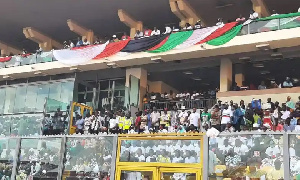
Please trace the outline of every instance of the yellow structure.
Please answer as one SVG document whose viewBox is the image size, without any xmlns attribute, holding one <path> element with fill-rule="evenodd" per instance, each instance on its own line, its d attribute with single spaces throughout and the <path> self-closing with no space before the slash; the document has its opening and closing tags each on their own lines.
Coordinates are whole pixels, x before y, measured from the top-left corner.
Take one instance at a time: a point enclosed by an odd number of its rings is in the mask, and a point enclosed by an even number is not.
<svg viewBox="0 0 300 180">
<path fill-rule="evenodd" d="M 88 106 L 75 102 L 72 103 L 70 118 L 69 130 L 69 134 L 74 134 L 76 131 L 76 125 L 75 127 L 76 121 L 76 117 L 75 115 L 77 114 L 82 116 L 83 117 L 88 113 L 92 114 L 93 112 L 93 108 L 89 106 Z"/>
<path fill-rule="evenodd" d="M 189 180 L 201 180 L 202 175 L 203 161 L 203 133 L 185 133 L 183 134 L 171 133 L 168 134 L 131 134 L 133 135 L 125 134 L 120 134 L 118 138 L 118 146 L 116 164 L 116 171 L 115 176 L 116 180 L 128 180 L 134 176 L 139 176 L 139 178 L 147 180 L 160 180 L 162 179 L 167 180 L 171 180 L 175 176 L 179 177 L 180 176 L 184 177 Z M 150 141 L 158 147 L 161 146 L 170 148 L 170 151 L 166 150 L 170 155 L 172 151 L 172 145 L 164 144 L 165 143 L 169 143 L 171 144 L 175 142 L 183 144 L 193 143 L 189 144 L 199 145 L 199 150 L 198 147 L 196 153 L 199 160 L 193 163 L 183 162 L 178 163 L 167 161 L 162 161 L 158 162 L 160 158 L 158 158 L 154 161 L 147 162 L 147 157 L 145 161 L 135 161 L 131 159 L 133 152 L 130 152 L 128 157 L 126 151 L 128 151 L 126 146 L 129 142 L 131 148 L 140 145 L 145 144 Z M 181 150 L 179 149 L 184 148 L 184 146 L 180 147 L 181 146 L 177 144 L 173 145 L 174 149 Z M 156 157 L 164 156 L 161 148 L 161 151 L 155 153 L 160 154 Z M 146 149 L 145 152 L 146 155 Z"/>
<path fill-rule="evenodd" d="M 79 24 L 73 20 L 72 19 L 68 19 L 67 22 L 68 26 L 72 32 L 73 32 L 81 36 L 82 38 L 82 40 L 87 39 L 87 42 L 88 40 L 91 44 L 93 43 L 95 38 L 94 38 L 95 36 L 93 30 L 89 29 L 86 28 Z"/>
<path fill-rule="evenodd" d="M 220 92 L 225 92 L 230 90 L 232 82 L 232 61 L 230 59 L 226 58 L 222 59 L 221 58 L 220 69 Z"/>
<path fill-rule="evenodd" d="M 119 9 L 118 12 L 118 14 L 120 21 L 127 25 L 129 28 L 130 26 L 130 37 L 133 38 L 134 38 L 135 34 L 137 30 L 143 31 L 143 23 L 142 21 L 138 21 L 136 20 L 131 16 L 124 10 L 123 9 Z"/>
<path fill-rule="evenodd" d="M 205 21 L 201 18 L 200 17 L 196 12 L 186 0 L 169 0 L 171 11 L 181 20 L 180 25 L 182 27 L 184 27 L 186 23 L 191 23 L 189 24 L 193 25 L 199 20 L 203 21 L 202 22 L 202 25 L 205 25 Z"/>
<path fill-rule="evenodd" d="M 27 28 L 23 28 L 23 33 L 27 39 L 29 39 L 39 44 L 39 47 L 43 49 L 45 51 L 50 51 L 55 48 L 60 49 L 64 48 L 62 47 L 64 46 L 60 43 L 54 40 L 46 35 L 31 27 L 25 27 Z"/>
</svg>

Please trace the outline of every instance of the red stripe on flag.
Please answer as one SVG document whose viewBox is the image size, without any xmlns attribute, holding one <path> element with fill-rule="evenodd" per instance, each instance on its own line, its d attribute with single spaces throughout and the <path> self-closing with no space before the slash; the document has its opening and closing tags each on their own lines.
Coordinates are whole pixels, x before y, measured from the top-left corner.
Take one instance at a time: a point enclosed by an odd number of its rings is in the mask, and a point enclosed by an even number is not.
<svg viewBox="0 0 300 180">
<path fill-rule="evenodd" d="M 6 62 L 11 60 L 13 58 L 10 56 L 8 57 L 0 57 L 0 62 Z"/>
<path fill-rule="evenodd" d="M 111 55 L 115 54 L 120 51 L 127 45 L 130 40 L 122 40 L 122 41 L 110 43 L 106 46 L 105 50 L 94 58 L 92 59 L 96 60 L 94 59 L 99 59 L 111 56 Z"/>
<path fill-rule="evenodd" d="M 238 22 L 230 22 L 232 23 L 228 23 L 226 24 L 222 27 L 218 29 L 214 32 L 208 36 L 204 39 L 197 43 L 198 44 L 202 44 L 206 42 L 216 38 L 224 34 L 235 26 L 236 26 Z"/>
</svg>

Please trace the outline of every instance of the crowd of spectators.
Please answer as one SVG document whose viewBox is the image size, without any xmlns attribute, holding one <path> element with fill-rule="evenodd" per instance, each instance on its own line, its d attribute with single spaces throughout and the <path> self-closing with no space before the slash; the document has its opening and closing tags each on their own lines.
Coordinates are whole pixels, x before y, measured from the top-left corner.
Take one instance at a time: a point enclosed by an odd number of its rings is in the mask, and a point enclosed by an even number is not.
<svg viewBox="0 0 300 180">
<path fill-rule="evenodd" d="M 77 127 L 77 133 L 86 134 L 92 134 L 101 132 L 112 133 L 138 133 L 161 132 L 180 132 L 180 133 L 189 131 L 198 132 L 204 132 L 214 128 L 220 132 L 225 131 L 232 132 L 245 130 L 260 131 L 300 131 L 300 96 L 298 102 L 294 103 L 291 97 L 287 97 L 286 102 L 280 104 L 279 102 L 272 102 L 271 98 L 268 98 L 266 102 L 254 99 L 247 106 L 242 99 L 238 104 L 231 101 L 229 103 L 220 101 L 210 109 L 205 107 L 201 112 L 200 110 L 195 108 L 188 110 L 183 105 L 179 111 L 175 105 L 171 110 L 165 109 L 161 112 L 155 107 L 136 112 L 134 117 L 130 112 L 120 111 L 113 112 L 108 110 L 104 113 L 95 111 L 93 115 L 88 115 L 85 117 L 78 116 L 76 123 Z"/>
</svg>

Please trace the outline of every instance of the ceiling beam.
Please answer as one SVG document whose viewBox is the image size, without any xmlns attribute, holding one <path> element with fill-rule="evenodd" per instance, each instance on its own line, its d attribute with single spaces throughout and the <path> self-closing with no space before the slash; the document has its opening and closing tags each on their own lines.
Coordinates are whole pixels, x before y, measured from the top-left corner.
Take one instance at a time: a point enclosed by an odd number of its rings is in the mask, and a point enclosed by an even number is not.
<svg viewBox="0 0 300 180">
<path fill-rule="evenodd" d="M 130 27 L 130 36 L 132 39 L 135 35 L 137 29 L 138 30 L 142 31 L 143 29 L 143 23 L 142 21 L 138 21 L 136 20 L 131 16 L 124 10 L 123 9 L 119 9 L 118 11 L 118 15 L 121 22 L 122 22 L 129 27 Z"/>
<path fill-rule="evenodd" d="M 45 51 L 49 51 L 53 49 L 53 48 L 62 49 L 63 47 L 64 46 L 60 43 L 54 40 L 48 36 L 31 27 L 25 27 L 27 28 L 23 28 L 23 33 L 27 39 L 29 39 L 39 44 L 39 47 L 43 49 Z"/>
<path fill-rule="evenodd" d="M 93 43 L 95 38 L 95 36 L 93 30 L 85 28 L 85 27 L 79 24 L 75 21 L 71 19 L 69 19 L 68 18 L 67 23 L 71 31 L 77 34 L 82 37 L 82 40 L 86 39 L 85 38 L 91 43 Z"/>
<path fill-rule="evenodd" d="M 199 20 L 201 20 L 202 24 L 202 25 L 206 25 L 206 23 L 197 13 L 192 7 L 186 0 L 169 0 L 170 7 L 172 12 L 181 20 L 180 25 L 182 27 L 184 27 L 186 23 L 191 23 L 189 24 L 193 25 Z"/>
<path fill-rule="evenodd" d="M 253 10 L 258 13 L 259 17 L 267 17 L 271 15 L 269 9 L 268 9 L 264 0 L 251 0 L 253 5 Z"/>
<path fill-rule="evenodd" d="M 11 54 L 17 55 L 15 54 L 21 54 L 22 50 L 15 48 L 5 43 L 0 41 L 1 56 L 3 56 L 1 57 L 7 56 Z"/>
</svg>

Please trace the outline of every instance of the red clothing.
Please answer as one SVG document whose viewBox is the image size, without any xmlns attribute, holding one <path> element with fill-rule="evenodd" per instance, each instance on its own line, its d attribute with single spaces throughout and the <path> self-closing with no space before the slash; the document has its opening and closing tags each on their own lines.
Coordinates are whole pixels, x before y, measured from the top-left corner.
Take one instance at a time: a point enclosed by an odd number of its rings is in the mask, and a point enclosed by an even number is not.
<svg viewBox="0 0 300 180">
<path fill-rule="evenodd" d="M 136 119 L 135 123 L 135 127 L 138 127 L 140 125 L 141 121 L 141 117 L 139 115 Z"/>
<path fill-rule="evenodd" d="M 270 117 L 264 117 L 263 120 L 263 124 L 269 124 L 271 128 L 269 129 L 273 130 L 273 127 L 272 122 Z"/>
<path fill-rule="evenodd" d="M 148 29 L 144 31 L 144 36 L 146 37 L 150 37 L 152 32 L 152 30 Z"/>
<path fill-rule="evenodd" d="M 120 38 L 123 40 L 125 40 L 129 39 L 130 40 L 131 39 L 130 36 L 126 36 L 124 35 Z"/>
<path fill-rule="evenodd" d="M 283 131 L 283 125 L 279 124 L 278 124 L 275 130 L 278 131 Z"/>
</svg>

